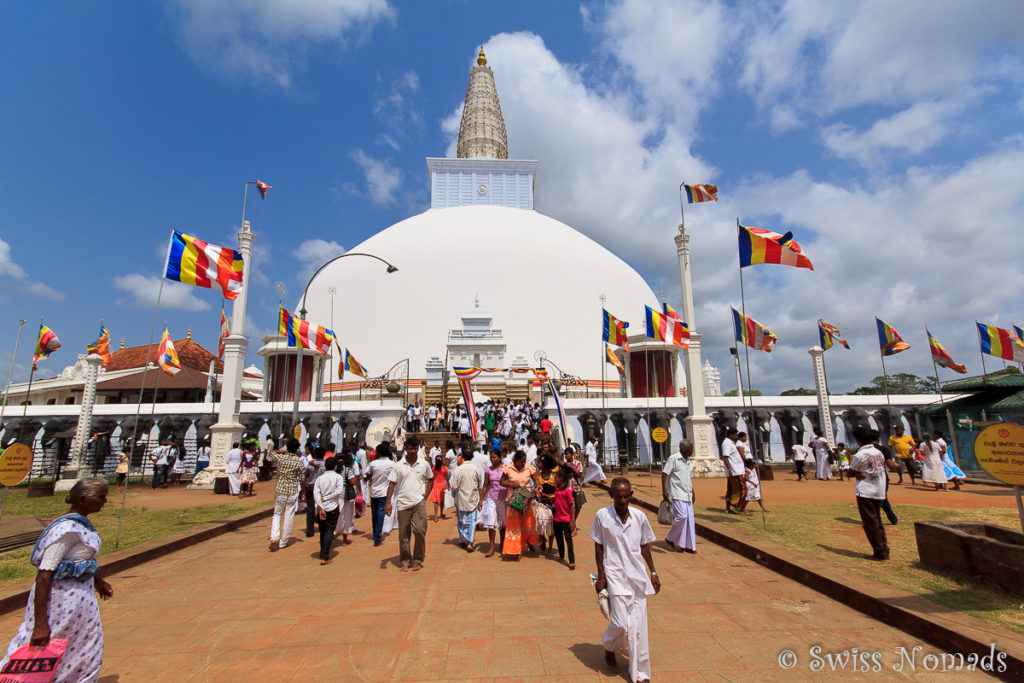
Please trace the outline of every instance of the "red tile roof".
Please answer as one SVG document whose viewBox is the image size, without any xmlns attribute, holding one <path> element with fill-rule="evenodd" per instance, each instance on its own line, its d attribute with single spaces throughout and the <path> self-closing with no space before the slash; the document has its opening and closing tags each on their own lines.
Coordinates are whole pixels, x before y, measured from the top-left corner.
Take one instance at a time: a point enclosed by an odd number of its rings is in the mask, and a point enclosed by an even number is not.
<svg viewBox="0 0 1024 683">
<path fill-rule="evenodd" d="M 103 366 L 107 370 L 141 369 L 145 365 L 148 348 L 150 363 L 156 363 L 159 349 L 159 342 L 149 346 L 145 345 L 120 349 L 112 353 L 111 361 Z M 182 365 L 204 372 L 208 372 L 210 360 L 216 358 L 212 353 L 190 338 L 180 340 L 174 340 L 174 345 Z M 215 359 L 215 373 L 223 373 L 223 361 Z"/>
</svg>

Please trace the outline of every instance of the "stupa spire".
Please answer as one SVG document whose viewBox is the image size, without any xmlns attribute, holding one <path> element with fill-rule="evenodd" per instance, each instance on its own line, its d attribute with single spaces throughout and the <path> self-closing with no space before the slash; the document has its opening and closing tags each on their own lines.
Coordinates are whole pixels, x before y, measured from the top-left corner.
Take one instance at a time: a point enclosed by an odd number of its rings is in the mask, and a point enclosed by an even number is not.
<svg viewBox="0 0 1024 683">
<path fill-rule="evenodd" d="M 507 135 L 492 71 L 487 65 L 486 57 L 481 46 L 476 65 L 471 70 L 457 144 L 457 158 L 508 159 Z"/>
</svg>

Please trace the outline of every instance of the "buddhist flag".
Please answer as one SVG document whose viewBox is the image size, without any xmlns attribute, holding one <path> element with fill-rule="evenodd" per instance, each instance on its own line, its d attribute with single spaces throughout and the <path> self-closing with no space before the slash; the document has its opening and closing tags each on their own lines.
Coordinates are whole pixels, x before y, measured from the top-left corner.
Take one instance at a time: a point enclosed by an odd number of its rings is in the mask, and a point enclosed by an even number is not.
<svg viewBox="0 0 1024 683">
<path fill-rule="evenodd" d="M 218 344 L 218 358 L 223 359 L 224 347 L 224 341 L 230 334 L 230 326 L 225 314 L 224 307 L 222 306 L 220 326 L 220 334 Z"/>
<path fill-rule="evenodd" d="M 243 264 L 241 254 L 233 249 L 213 245 L 199 239 L 174 230 L 172 234 L 165 275 L 167 279 L 205 288 L 213 288 L 215 284 L 221 288 L 225 299 L 234 300 L 242 290 Z"/>
<path fill-rule="evenodd" d="M 365 378 L 368 375 L 365 369 L 346 348 L 344 354 L 344 369 L 352 374 L 354 374 Z"/>
<path fill-rule="evenodd" d="M 837 342 L 847 349 L 850 349 L 848 342 L 841 338 L 841 333 L 837 327 L 828 323 L 819 318 L 818 323 L 820 342 L 823 350 L 828 350 L 832 347 L 834 342 Z"/>
<path fill-rule="evenodd" d="M 1013 329 L 1014 333 L 1018 340 L 1021 340 L 1022 343 L 1024 343 L 1024 329 L 1020 328 L 1019 326 L 1013 325 Z"/>
<path fill-rule="evenodd" d="M 1024 343 L 1018 338 L 1016 334 L 1005 329 L 979 323 L 977 325 L 982 353 L 1017 362 L 1024 362 Z"/>
<path fill-rule="evenodd" d="M 265 199 L 268 191 L 274 188 L 268 184 L 261 181 L 262 180 L 257 180 L 255 184 L 259 193 L 260 193 L 261 199 Z"/>
<path fill-rule="evenodd" d="M 788 232 L 784 235 L 758 228 L 739 225 L 739 252 L 740 268 L 760 264 L 776 264 L 809 269 L 813 271 L 813 266 L 810 260 L 802 251 L 800 247 L 792 238 L 792 233 Z"/>
<path fill-rule="evenodd" d="M 87 345 L 87 353 L 99 355 L 103 360 L 104 364 L 109 363 L 111 359 L 111 355 L 109 343 L 109 331 L 101 320 L 101 330 L 100 334 L 95 342 Z"/>
<path fill-rule="evenodd" d="M 33 360 L 33 371 L 37 369 L 36 365 L 38 361 L 46 358 L 53 352 L 61 348 L 61 344 L 59 339 L 51 329 L 41 324 L 38 338 Z"/>
<path fill-rule="evenodd" d="M 910 345 L 905 343 L 896 330 L 886 323 L 876 317 L 876 321 L 880 347 L 880 352 L 882 356 L 890 356 L 910 348 Z"/>
<path fill-rule="evenodd" d="M 685 323 L 662 313 L 655 311 L 650 307 L 645 306 L 646 335 L 651 338 L 673 344 L 688 349 L 690 334 Z"/>
<path fill-rule="evenodd" d="M 617 319 L 605 310 L 603 310 L 603 340 L 614 345 L 623 347 L 626 351 L 630 351 L 627 339 L 627 330 L 630 324 Z"/>
<path fill-rule="evenodd" d="M 960 374 L 966 374 L 967 372 L 965 365 L 956 363 L 950 354 L 944 348 L 941 344 L 926 328 L 926 332 L 928 337 L 930 350 L 933 362 L 938 365 L 951 369 Z"/>
<path fill-rule="evenodd" d="M 615 353 L 613 348 L 606 343 L 605 346 L 607 362 L 617 367 L 621 375 L 625 375 L 625 369 L 622 362 Z"/>
<path fill-rule="evenodd" d="M 180 362 L 177 353 L 166 326 L 165 325 L 158 352 L 158 360 L 161 370 L 173 376 L 177 374 L 181 369 Z"/>
<path fill-rule="evenodd" d="M 701 203 L 707 201 L 718 201 L 718 190 L 717 185 L 711 184 L 704 184 L 688 185 L 684 184 L 683 187 L 686 193 L 688 203 Z"/>
<path fill-rule="evenodd" d="M 334 337 L 333 331 L 298 318 L 282 307 L 279 310 L 279 334 L 287 337 L 287 346 L 292 347 L 315 349 L 321 353 L 327 354 Z"/>
<path fill-rule="evenodd" d="M 776 334 L 756 321 L 752 318 L 732 309 L 736 341 L 755 349 L 767 352 L 771 352 L 777 340 Z"/>
</svg>

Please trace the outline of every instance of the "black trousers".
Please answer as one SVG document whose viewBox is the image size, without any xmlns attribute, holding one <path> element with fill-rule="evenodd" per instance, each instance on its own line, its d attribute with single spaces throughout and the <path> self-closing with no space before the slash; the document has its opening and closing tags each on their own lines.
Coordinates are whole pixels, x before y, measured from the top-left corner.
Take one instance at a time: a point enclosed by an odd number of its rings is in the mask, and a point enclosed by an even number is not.
<svg viewBox="0 0 1024 683">
<path fill-rule="evenodd" d="M 805 467 L 805 460 L 799 460 L 795 462 L 796 472 L 798 476 L 798 480 L 801 478 L 806 478 Z"/>
<path fill-rule="evenodd" d="M 553 522 L 553 528 L 560 558 L 565 559 L 566 553 L 566 545 L 568 550 L 568 558 L 570 563 L 575 565 L 574 548 L 570 522 Z"/>
<path fill-rule="evenodd" d="M 337 524 L 340 513 L 340 507 L 326 513 L 326 519 L 321 520 L 317 520 L 320 536 L 320 551 L 319 556 L 321 560 L 326 560 L 330 559 L 330 553 L 334 536 L 334 530 Z M 308 503 L 310 507 L 316 507 L 312 503 Z"/>
<path fill-rule="evenodd" d="M 856 496 L 858 509 L 866 536 L 871 546 L 875 557 L 887 559 L 890 553 L 887 543 L 886 533 L 882 524 L 880 510 L 883 500 L 872 499 Z"/>
<path fill-rule="evenodd" d="M 311 537 L 314 535 L 316 526 L 316 507 L 314 502 L 312 485 L 305 487 L 306 511 L 306 526 L 305 533 L 306 537 Z"/>
</svg>

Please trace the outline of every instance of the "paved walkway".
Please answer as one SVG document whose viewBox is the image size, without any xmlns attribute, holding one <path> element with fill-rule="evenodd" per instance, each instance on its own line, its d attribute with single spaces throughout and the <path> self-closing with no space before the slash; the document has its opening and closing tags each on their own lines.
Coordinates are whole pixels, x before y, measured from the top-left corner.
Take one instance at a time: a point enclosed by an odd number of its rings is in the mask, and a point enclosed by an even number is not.
<svg viewBox="0 0 1024 683">
<path fill-rule="evenodd" d="M 469 680 L 497 679 L 624 680 L 628 665 L 621 656 L 617 673 L 605 669 L 600 636 L 605 626 L 587 576 L 593 565 L 593 545 L 585 535 L 596 508 L 610 502 L 604 493 L 589 488 L 590 500 L 581 516 L 575 573 L 559 562 L 527 557 L 515 564 L 458 549 L 453 519 L 429 525 L 426 564 L 422 572 L 403 574 L 397 568 L 397 538 L 376 549 L 362 533 L 325 568 L 317 563 L 315 539 L 300 538 L 286 550 L 270 554 L 266 547 L 269 523 L 254 525 L 145 564 L 111 579 L 116 598 L 102 605 L 106 642 L 103 681 Z M 935 649 L 712 544 L 701 542 L 697 556 L 669 553 L 659 541 L 654 558 L 665 588 L 649 601 L 651 653 L 655 680 L 817 680 L 836 677 L 829 671 L 812 671 L 811 647 L 822 646 L 822 654 L 881 650 L 882 671 L 864 677 L 894 676 L 895 647 L 923 645 L 917 660 Z M 13 613 L 0 618 L 0 633 L 14 633 L 22 614 Z M 779 668 L 779 654 L 788 649 L 796 653 L 797 665 L 788 671 Z M 369 519 L 362 518 L 356 527 L 365 532 Z M 844 671 L 859 678 L 848 662 Z M 661 539 L 666 530 L 653 522 Z"/>
</svg>

